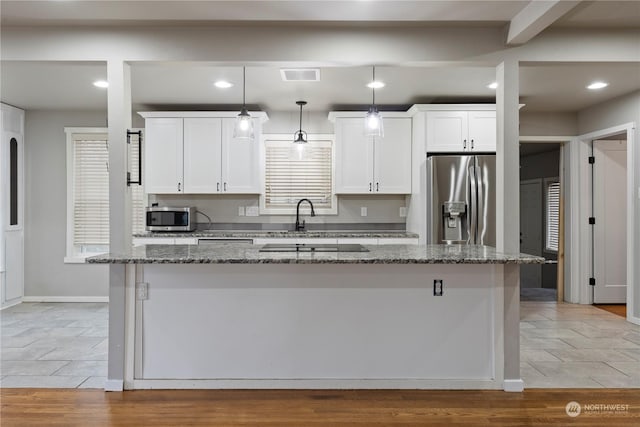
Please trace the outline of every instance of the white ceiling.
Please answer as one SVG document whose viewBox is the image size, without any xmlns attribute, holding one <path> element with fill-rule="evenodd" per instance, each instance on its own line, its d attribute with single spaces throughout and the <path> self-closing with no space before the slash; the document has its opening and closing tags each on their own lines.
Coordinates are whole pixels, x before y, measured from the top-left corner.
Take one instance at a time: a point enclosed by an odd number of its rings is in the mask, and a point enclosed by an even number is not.
<svg viewBox="0 0 640 427">
<path fill-rule="evenodd" d="M 269 22 L 279 25 L 304 22 L 326 25 L 349 22 L 358 25 L 493 25 L 506 26 L 510 20 L 529 5 L 530 1 L 434 1 L 386 0 L 210 1 L 80 1 L 76 0 L 24 1 L 1 0 L 1 25 L 185 25 L 189 24 L 252 25 Z M 526 104 L 523 111 L 571 112 L 640 89 L 640 69 L 638 63 L 605 64 L 521 64 L 521 102 Z M 132 66 L 132 98 L 135 109 L 183 107 L 235 109 L 241 101 L 241 68 L 201 63 L 178 63 L 164 64 L 136 63 Z M 105 63 L 6 62 L 0 62 L 2 101 L 27 109 L 106 109 L 106 90 L 94 88 L 91 83 L 106 76 Z M 281 81 L 278 68 L 264 66 L 247 68 L 247 103 L 269 111 L 296 110 L 295 101 L 303 99 L 309 102 L 308 109 L 317 111 L 364 106 L 370 102 L 372 92 L 364 86 L 370 79 L 371 69 L 359 67 L 323 67 L 319 83 L 294 83 Z M 376 92 L 378 103 L 390 106 L 406 106 L 414 103 L 491 101 L 495 94 L 485 86 L 494 80 L 495 70 L 489 67 L 427 67 L 379 67 L 376 73 L 388 86 Z M 640 1 L 585 1 L 558 19 L 551 27 L 618 28 L 628 26 L 640 28 Z M 598 92 L 587 91 L 583 86 L 596 79 L 610 81 L 610 87 Z M 236 84 L 225 92 L 212 86 L 217 78 L 225 78 Z"/>
<path fill-rule="evenodd" d="M 636 90 L 640 90 L 640 63 L 611 63 L 605 64 L 579 63 L 575 64 L 522 64 L 520 75 L 521 102 L 525 104 L 524 111 L 572 112 Z M 242 68 L 217 66 L 199 63 L 143 64 L 132 64 L 132 101 L 135 109 L 199 108 L 235 109 L 242 101 Z M 103 63 L 47 62 L 11 62 L 3 61 L 0 65 L 2 101 L 26 109 L 105 110 L 107 105 L 107 90 L 93 87 L 92 82 L 106 76 L 106 67 Z M 362 108 L 371 102 L 371 90 L 365 86 L 371 79 L 371 67 L 322 67 L 320 82 L 283 82 L 278 67 L 247 67 L 247 103 L 268 111 L 292 111 L 296 109 L 295 100 L 308 100 L 308 110 L 325 112 L 334 109 Z M 407 106 L 415 103 L 460 102 L 492 102 L 496 92 L 485 87 L 495 79 L 495 69 L 488 67 L 377 67 L 376 78 L 384 81 L 387 86 L 376 91 L 376 103 L 388 106 Z M 584 87 L 593 80 L 606 80 L 611 86 L 599 91 L 588 91 Z M 234 87 L 222 91 L 212 85 L 219 79 L 226 79 L 234 83 Z"/>
</svg>

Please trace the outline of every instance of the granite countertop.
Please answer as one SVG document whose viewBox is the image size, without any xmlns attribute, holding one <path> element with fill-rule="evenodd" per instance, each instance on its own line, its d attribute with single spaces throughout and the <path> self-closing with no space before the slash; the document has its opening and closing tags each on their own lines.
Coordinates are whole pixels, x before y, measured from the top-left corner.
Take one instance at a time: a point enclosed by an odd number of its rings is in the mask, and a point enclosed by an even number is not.
<svg viewBox="0 0 640 427">
<path fill-rule="evenodd" d="M 238 230 L 231 230 L 227 231 L 219 230 L 197 230 L 190 232 L 148 232 L 133 234 L 134 238 L 205 238 L 313 238 L 418 238 L 418 234 L 401 231 L 379 231 L 375 230 L 371 231 L 360 230 L 330 231 L 311 231 L 299 232 L 283 230 L 271 230 L 267 231 L 253 230 L 242 231 Z"/>
<path fill-rule="evenodd" d="M 262 245 L 254 245 L 246 243 L 217 243 L 205 245 L 146 245 L 134 247 L 125 253 L 101 255 L 87 258 L 87 263 L 138 264 L 172 263 L 183 264 L 193 263 L 198 264 L 208 263 L 217 264 L 260 264 L 264 263 L 297 264 L 465 264 L 542 264 L 545 258 L 524 254 L 510 254 L 497 252 L 495 248 L 484 246 L 456 245 L 429 245 L 425 246 L 411 245 L 365 245 L 369 252 L 317 252 L 313 253 L 291 252 L 258 252 Z"/>
</svg>

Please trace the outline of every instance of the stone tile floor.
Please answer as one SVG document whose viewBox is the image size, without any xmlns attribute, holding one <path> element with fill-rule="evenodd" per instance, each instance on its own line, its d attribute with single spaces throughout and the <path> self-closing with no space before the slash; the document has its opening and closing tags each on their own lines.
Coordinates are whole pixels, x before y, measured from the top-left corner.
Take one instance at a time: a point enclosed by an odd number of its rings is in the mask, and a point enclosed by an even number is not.
<svg viewBox="0 0 640 427">
<path fill-rule="evenodd" d="M 1 331 L 0 344 L 0 387 L 103 388 L 106 376 L 107 364 L 108 309 L 107 303 L 23 303 L 0 311 L 0 327 Z"/>
<path fill-rule="evenodd" d="M 571 388 L 575 387 L 614 388 L 640 387 L 640 326 L 626 322 L 624 318 L 591 306 L 532 301 L 523 301 L 521 305 L 521 372 L 527 388 Z M 22 387 L 103 388 L 106 373 L 108 322 L 108 305 L 101 303 L 23 303 L 0 312 L 1 341 L 0 376 L 0 387 Z"/>
<path fill-rule="evenodd" d="M 521 348 L 521 374 L 527 388 L 640 388 L 640 326 L 629 323 L 622 317 L 591 306 L 568 304 L 558 304 L 554 302 L 524 301 L 521 304 L 521 322 L 520 326 Z"/>
</svg>

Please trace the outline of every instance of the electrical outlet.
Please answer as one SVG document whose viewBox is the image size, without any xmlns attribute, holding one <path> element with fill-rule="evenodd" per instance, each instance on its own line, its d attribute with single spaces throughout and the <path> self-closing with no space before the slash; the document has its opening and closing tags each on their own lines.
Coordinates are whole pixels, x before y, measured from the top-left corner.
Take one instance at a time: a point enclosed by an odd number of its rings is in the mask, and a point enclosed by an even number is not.
<svg viewBox="0 0 640 427">
<path fill-rule="evenodd" d="M 243 206 L 239 206 L 238 209 L 238 216 L 245 216 L 245 207 Z"/>
<path fill-rule="evenodd" d="M 433 292 L 434 296 L 442 296 L 443 294 L 444 287 L 443 282 L 443 280 L 438 279 L 434 281 L 433 287 L 434 286 Z"/>
<path fill-rule="evenodd" d="M 245 208 L 245 212 L 246 216 L 251 216 L 256 217 L 254 216 L 259 216 L 259 208 L 256 206 L 248 206 Z"/>
<path fill-rule="evenodd" d="M 366 217 L 367 215 L 367 207 L 361 207 L 360 210 L 360 214 L 362 217 Z"/>
<path fill-rule="evenodd" d="M 137 283 L 135 288 L 136 290 L 136 300 L 147 300 L 148 298 L 148 283 Z"/>
<path fill-rule="evenodd" d="M 407 215 L 407 208 L 405 207 L 400 207 L 399 210 L 399 216 L 402 217 L 406 217 Z"/>
</svg>

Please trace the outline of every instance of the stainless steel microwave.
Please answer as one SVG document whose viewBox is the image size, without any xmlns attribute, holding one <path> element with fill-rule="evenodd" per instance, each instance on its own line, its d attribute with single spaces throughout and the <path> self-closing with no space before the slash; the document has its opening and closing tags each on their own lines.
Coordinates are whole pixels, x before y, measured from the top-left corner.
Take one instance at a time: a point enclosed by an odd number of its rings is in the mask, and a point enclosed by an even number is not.
<svg viewBox="0 0 640 427">
<path fill-rule="evenodd" d="M 160 207 L 155 206 L 146 208 L 146 231 L 192 231 L 196 229 L 196 207 Z"/>
</svg>

